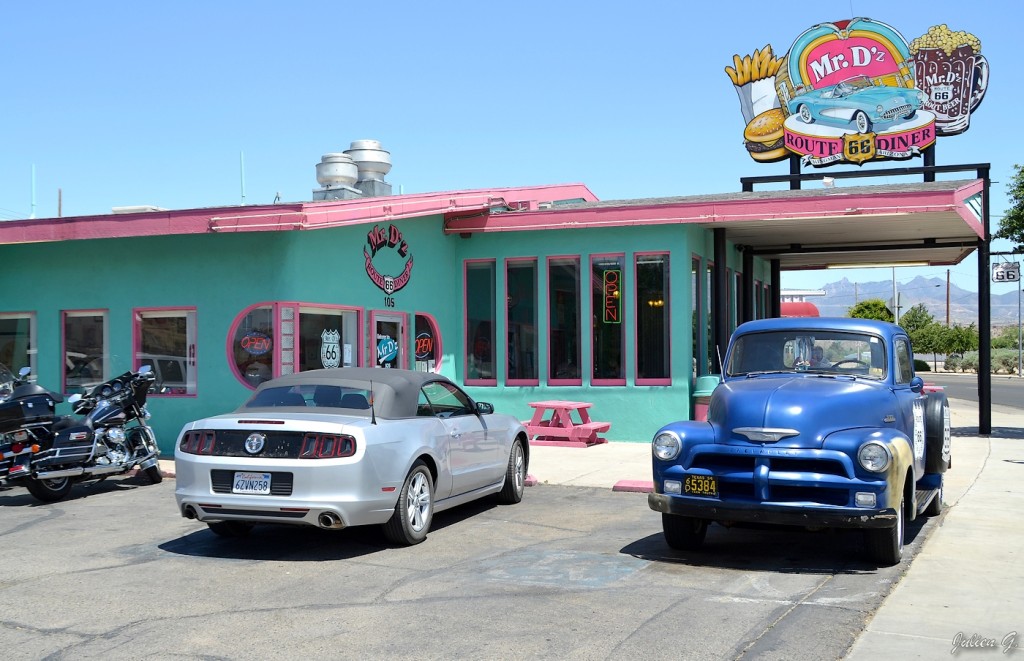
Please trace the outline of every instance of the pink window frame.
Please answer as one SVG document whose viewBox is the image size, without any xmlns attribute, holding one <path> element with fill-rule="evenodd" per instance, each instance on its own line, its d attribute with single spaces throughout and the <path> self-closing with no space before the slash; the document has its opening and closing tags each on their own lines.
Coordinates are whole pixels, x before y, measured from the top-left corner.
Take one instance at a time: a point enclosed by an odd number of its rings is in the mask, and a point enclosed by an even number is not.
<svg viewBox="0 0 1024 661">
<path fill-rule="evenodd" d="M 353 311 L 357 314 L 356 331 L 357 335 L 356 344 L 358 355 L 355 365 L 365 365 L 363 326 L 364 309 L 360 307 L 318 303 L 309 301 L 262 301 L 246 307 L 235 316 L 230 325 L 225 340 L 225 355 L 230 371 L 239 383 L 251 391 L 256 388 L 246 381 L 235 363 L 232 342 L 239 324 L 253 309 L 270 307 L 274 326 L 273 331 L 271 357 L 272 378 L 276 378 L 282 374 L 281 337 L 282 309 L 290 307 L 294 309 L 295 313 L 291 322 L 298 324 L 298 315 L 302 307 L 310 307 Z M 297 354 L 293 355 L 292 370 L 296 367 L 298 360 Z M 298 350 L 293 346 L 293 352 Z"/>
<path fill-rule="evenodd" d="M 513 264 L 533 264 L 535 271 L 535 281 L 534 301 L 536 307 L 534 311 L 535 321 L 539 323 L 540 313 L 539 305 L 540 301 L 539 292 L 540 275 L 539 268 L 539 260 L 538 256 L 528 257 L 505 258 L 504 262 L 505 272 L 505 290 L 504 299 L 505 322 L 504 326 L 506 337 L 509 331 L 510 325 L 507 302 L 509 297 L 508 282 L 508 274 L 509 266 Z M 540 381 L 540 364 L 538 359 L 540 351 L 540 340 L 538 331 L 537 336 L 537 345 L 535 349 L 535 365 L 537 377 L 533 379 L 516 379 L 508 378 L 508 363 L 512 354 L 506 350 L 505 365 L 506 384 L 512 386 L 538 386 Z"/>
<path fill-rule="evenodd" d="M 133 371 L 137 371 L 140 366 L 139 356 L 141 352 L 141 326 L 139 314 L 149 312 L 173 312 L 192 313 L 195 325 L 196 339 L 194 347 L 194 353 L 186 358 L 189 368 L 194 370 L 195 386 L 195 392 L 178 394 L 172 393 L 161 394 L 156 392 L 150 393 L 150 396 L 173 398 L 194 398 L 198 396 L 199 387 L 198 378 L 198 315 L 197 308 L 193 306 L 169 306 L 165 307 L 148 307 L 132 308 L 132 359 Z"/>
<path fill-rule="evenodd" d="M 422 311 L 417 311 L 413 313 L 413 334 L 415 334 L 415 321 L 416 317 L 421 316 L 425 318 L 432 329 L 434 338 L 435 366 L 431 373 L 440 373 L 443 362 L 443 342 L 439 324 L 433 314 Z M 416 340 L 415 335 L 413 335 L 413 356 L 415 361 L 415 344 Z"/>
<path fill-rule="evenodd" d="M 495 374 L 493 378 L 468 378 L 468 367 L 470 358 L 471 345 L 468 308 L 468 272 L 470 264 L 490 264 L 494 266 L 495 280 L 497 276 L 497 259 L 468 259 L 463 261 L 463 276 L 462 280 L 463 288 L 462 298 L 463 304 L 463 327 L 464 331 L 463 354 L 463 360 L 464 370 L 467 376 L 464 380 L 464 385 L 479 386 L 497 386 L 497 374 L 500 363 L 498 349 L 501 345 L 497 328 L 498 316 L 496 308 L 493 323 L 493 331 L 495 340 L 493 349 L 494 353 L 493 357 Z M 495 297 L 495 306 L 497 309 L 497 301 Z"/>
<path fill-rule="evenodd" d="M 409 369 L 410 332 L 409 328 L 410 322 L 409 313 L 392 310 L 370 310 L 368 315 L 369 323 L 365 344 L 366 352 L 363 357 L 367 367 L 376 367 L 375 355 L 376 337 L 376 321 L 378 317 L 396 316 L 403 317 L 402 330 L 405 336 L 398 339 L 399 346 L 403 348 L 400 352 L 400 369 Z"/>
<path fill-rule="evenodd" d="M 104 373 L 102 377 L 103 381 L 107 380 L 110 373 L 110 366 L 108 362 L 109 346 L 107 346 L 109 334 L 109 309 L 99 308 L 89 309 L 77 309 L 61 310 L 60 330 L 61 336 L 61 349 L 59 366 L 60 374 L 61 394 L 68 394 L 66 379 L 66 362 L 67 358 L 66 335 L 66 320 L 70 316 L 104 315 L 103 354 Z"/>
<path fill-rule="evenodd" d="M 607 386 L 625 386 L 628 365 L 626 363 L 627 354 L 626 345 L 626 324 L 625 320 L 620 320 L 620 354 L 622 358 L 621 371 L 623 375 L 621 378 L 591 378 L 591 385 L 600 387 Z M 627 269 L 625 253 L 596 253 L 590 255 L 589 267 L 587 281 L 592 283 L 593 275 L 594 260 L 605 258 L 616 258 L 620 260 L 622 277 Z M 623 300 L 625 287 L 620 286 L 620 315 L 628 318 L 626 301 Z M 590 354 L 591 372 L 595 371 L 594 358 L 594 347 L 592 341 Z M 593 282 L 588 294 L 592 301 L 593 295 Z M 590 318 L 595 319 L 599 311 L 594 311 Z M 593 337 L 593 328 L 591 328 L 591 337 Z"/>
<path fill-rule="evenodd" d="M 239 383 L 250 390 L 256 390 L 255 386 L 249 384 L 239 370 L 234 358 L 233 341 L 237 328 L 241 321 L 246 316 L 254 309 L 270 307 L 274 321 L 272 357 L 271 361 L 272 379 L 280 375 L 280 335 L 279 331 L 280 325 L 279 303 L 264 301 L 246 307 L 237 314 L 230 324 L 225 341 L 225 355 L 230 371 Z"/>
<path fill-rule="evenodd" d="M 634 381 L 636 385 L 653 386 L 670 386 L 672 382 L 672 354 L 671 350 L 672 326 L 671 301 L 671 261 L 670 252 L 664 251 L 634 252 L 633 267 L 635 314 L 634 325 L 638 324 L 640 313 L 639 307 L 640 303 L 638 294 L 636 289 L 639 285 L 639 279 L 637 271 L 639 257 L 650 256 L 665 256 L 665 264 L 667 272 L 665 298 L 664 304 L 665 316 L 668 326 L 668 335 L 669 341 L 666 347 L 668 354 L 668 376 L 657 378 L 642 378 L 637 375 L 639 360 L 639 339 L 638 328 L 634 333 L 634 345 L 635 350 L 634 359 Z"/>
<path fill-rule="evenodd" d="M 551 255 L 546 258 L 546 274 L 545 305 L 547 320 L 546 332 L 547 342 L 546 368 L 545 373 L 548 385 L 561 386 L 582 386 L 582 377 L 586 370 L 584 362 L 586 358 L 582 345 L 582 314 L 583 280 L 581 255 L 577 254 L 571 255 Z M 551 341 L 552 321 L 550 313 L 551 280 L 550 275 L 552 262 L 556 260 L 565 260 L 567 259 L 575 261 L 577 268 L 577 283 L 579 289 L 576 302 L 578 325 L 577 345 L 579 349 L 580 373 L 580 378 L 574 379 L 557 379 L 551 377 Z"/>
<path fill-rule="evenodd" d="M 364 344 L 362 336 L 363 330 L 362 324 L 364 311 L 362 307 L 331 304 L 321 304 L 308 301 L 288 301 L 276 303 L 277 311 L 275 318 L 275 337 L 280 338 L 282 334 L 281 327 L 283 320 L 280 311 L 286 308 L 293 308 L 294 312 L 292 320 L 295 325 L 293 334 L 297 337 L 298 331 L 299 317 L 303 307 L 346 312 L 354 312 L 356 316 L 356 337 L 354 345 L 358 355 L 353 359 L 354 366 L 361 366 L 363 358 L 363 348 Z M 274 358 L 275 362 L 275 376 L 279 375 L 277 365 L 283 368 L 284 364 L 279 351 L 284 351 L 280 341 L 275 340 L 276 349 Z M 297 346 L 293 346 L 292 373 L 298 372 L 299 354 Z"/>
</svg>

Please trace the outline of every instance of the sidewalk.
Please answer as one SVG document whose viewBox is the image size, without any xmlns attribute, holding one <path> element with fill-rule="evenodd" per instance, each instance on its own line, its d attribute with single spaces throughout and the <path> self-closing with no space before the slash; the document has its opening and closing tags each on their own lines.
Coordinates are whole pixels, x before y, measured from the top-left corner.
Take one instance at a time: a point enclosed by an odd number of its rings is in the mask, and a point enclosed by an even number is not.
<svg viewBox="0 0 1024 661">
<path fill-rule="evenodd" d="M 953 466 L 946 474 L 944 500 L 946 508 L 926 542 L 907 567 L 906 572 L 861 632 L 846 659 L 864 661 L 882 658 L 919 659 L 948 658 L 952 651 L 962 658 L 990 658 L 1006 642 L 1019 646 L 1018 654 L 1024 655 L 1024 524 L 1024 412 L 1002 409 L 992 411 L 992 434 L 986 438 L 977 435 L 978 410 L 976 401 L 950 400 L 953 432 Z M 608 488 L 625 491 L 650 491 L 652 469 L 649 443 L 612 442 L 585 448 L 533 446 L 531 452 L 528 484 L 551 484 Z M 160 460 L 166 476 L 174 477 L 174 461 Z"/>
</svg>

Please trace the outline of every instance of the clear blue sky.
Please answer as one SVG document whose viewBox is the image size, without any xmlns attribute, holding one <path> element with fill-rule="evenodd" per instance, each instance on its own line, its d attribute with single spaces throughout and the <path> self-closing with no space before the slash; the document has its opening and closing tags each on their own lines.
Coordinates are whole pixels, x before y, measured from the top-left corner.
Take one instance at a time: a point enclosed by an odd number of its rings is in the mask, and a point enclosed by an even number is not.
<svg viewBox="0 0 1024 661">
<path fill-rule="evenodd" d="M 63 215 L 103 214 L 114 206 L 146 204 L 178 209 L 241 203 L 240 154 L 244 153 L 246 204 L 309 200 L 316 185 L 314 167 L 323 153 L 345 150 L 354 139 L 380 139 L 395 163 L 388 180 L 404 193 L 582 181 L 603 200 L 738 191 L 740 176 L 788 173 L 788 164 L 755 164 L 742 147 L 743 122 L 735 92 L 723 69 L 734 53 L 745 54 L 770 43 L 780 57 L 803 30 L 821 22 L 864 16 L 890 23 L 909 41 L 937 23 L 977 34 L 992 68 L 988 92 L 967 133 L 938 140 L 938 164 L 991 162 L 993 232 L 1007 204 L 1005 190 L 1014 163 L 1023 163 L 1021 122 L 1024 45 L 1016 3 L 945 1 L 903 3 L 857 0 L 812 3 L 714 2 L 389 2 L 115 2 L 70 3 L 46 1 L 7 4 L 0 30 L 1 62 L 0 219 L 27 218 L 32 210 L 31 168 L 35 167 L 36 217 L 56 217 L 60 189 Z M 784 288 L 815 288 L 845 276 L 859 282 L 891 279 L 891 269 L 783 274 Z M 953 283 L 977 291 L 974 258 L 951 268 Z M 946 267 L 897 269 L 901 283 L 920 275 L 945 278 Z M 1012 285 L 993 285 L 993 294 L 1014 290 Z"/>
</svg>

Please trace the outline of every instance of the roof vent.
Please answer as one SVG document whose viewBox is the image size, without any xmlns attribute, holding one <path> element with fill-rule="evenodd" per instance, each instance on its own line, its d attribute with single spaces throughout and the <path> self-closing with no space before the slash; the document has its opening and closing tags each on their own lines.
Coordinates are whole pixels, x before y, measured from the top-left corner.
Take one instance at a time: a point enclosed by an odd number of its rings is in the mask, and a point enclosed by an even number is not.
<svg viewBox="0 0 1024 661">
<path fill-rule="evenodd" d="M 316 181 L 325 189 L 330 189 L 345 186 L 349 187 L 357 181 L 358 175 L 358 167 L 347 153 L 330 153 L 322 156 L 321 162 L 316 165 Z"/>
<path fill-rule="evenodd" d="M 385 176 L 390 170 L 392 166 L 390 153 L 382 149 L 379 140 L 353 140 L 349 149 L 344 152 L 358 166 L 358 181 L 383 181 Z"/>
</svg>

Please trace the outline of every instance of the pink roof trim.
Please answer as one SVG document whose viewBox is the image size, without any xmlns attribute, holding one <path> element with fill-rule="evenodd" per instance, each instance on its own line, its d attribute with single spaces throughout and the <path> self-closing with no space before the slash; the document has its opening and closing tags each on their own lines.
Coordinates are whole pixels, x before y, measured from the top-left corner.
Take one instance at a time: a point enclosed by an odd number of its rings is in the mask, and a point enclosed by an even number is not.
<svg viewBox="0 0 1024 661">
<path fill-rule="evenodd" d="M 575 199 L 597 202 L 597 198 L 585 185 L 576 183 L 527 187 L 517 187 L 401 195 L 373 198 L 267 205 L 214 207 L 210 208 L 6 221 L 0 223 L 0 244 L 65 241 L 72 240 L 250 231 L 282 231 L 298 229 L 315 229 L 353 224 L 364 224 L 439 214 L 457 214 L 487 211 L 494 206 L 535 210 L 541 202 Z"/>
<path fill-rule="evenodd" d="M 498 213 L 451 219 L 446 225 L 447 233 L 517 231 L 528 230 L 584 228 L 663 224 L 693 224 L 737 223 L 775 219 L 813 218 L 955 211 L 980 237 L 982 225 L 963 203 L 967 197 L 982 190 L 983 182 L 978 180 L 954 190 L 934 190 L 879 192 L 774 198 L 754 197 L 730 200 L 703 200 L 653 201 L 649 204 L 633 203 L 616 206 L 612 203 L 595 207 L 572 208 Z"/>
</svg>

